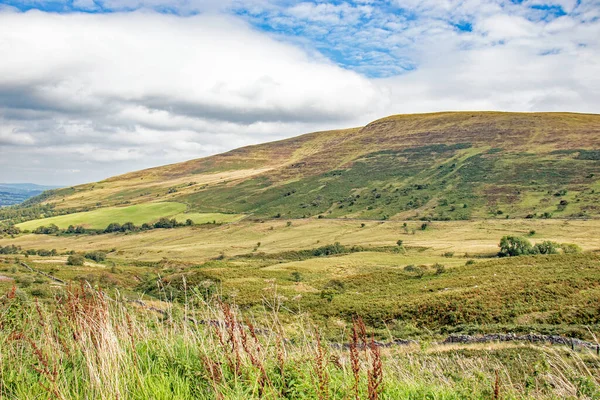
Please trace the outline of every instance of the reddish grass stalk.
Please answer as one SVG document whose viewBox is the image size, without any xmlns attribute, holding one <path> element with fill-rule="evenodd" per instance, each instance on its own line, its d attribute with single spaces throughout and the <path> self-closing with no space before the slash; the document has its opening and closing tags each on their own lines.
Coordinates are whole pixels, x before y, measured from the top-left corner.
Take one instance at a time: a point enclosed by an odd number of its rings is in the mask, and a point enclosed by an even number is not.
<svg viewBox="0 0 600 400">
<path fill-rule="evenodd" d="M 328 399 L 329 389 L 329 377 L 327 373 L 326 367 L 327 361 L 325 357 L 325 353 L 321 341 L 320 335 L 318 329 L 315 329 L 316 343 L 317 345 L 315 355 L 315 371 L 318 383 L 317 388 L 318 396 L 319 400 L 324 400 Z"/>
<path fill-rule="evenodd" d="M 233 364 L 233 368 L 235 376 L 239 376 L 241 371 L 241 360 L 238 341 L 235 334 L 236 325 L 237 323 L 234 315 L 229 305 L 225 303 L 221 304 L 224 315 L 225 321 L 225 326 L 228 336 L 228 341 L 231 347 L 235 360 Z"/>
<path fill-rule="evenodd" d="M 369 347 L 371 358 L 371 367 L 368 372 L 368 400 L 378 400 L 383 380 L 383 375 L 381 355 L 381 351 L 379 346 L 374 343 L 376 342 L 372 339 Z"/>
<path fill-rule="evenodd" d="M 260 375 L 258 379 L 259 389 L 259 396 L 262 397 L 263 396 L 264 388 L 269 381 L 266 371 L 262 362 L 260 359 L 260 355 L 255 345 L 254 349 L 250 344 L 250 341 L 248 340 L 248 336 L 244 327 L 239 324 L 237 326 L 241 339 L 242 347 L 245 352 L 250 360 L 252 365 L 259 371 Z M 255 342 L 258 343 L 258 341 L 255 336 Z"/>
<path fill-rule="evenodd" d="M 358 348 L 359 344 L 359 331 L 358 324 L 356 319 L 353 320 L 351 343 L 350 341 L 350 356 L 351 366 L 353 374 L 354 380 L 353 389 L 355 400 L 360 400 L 359 394 L 360 372 L 360 356 Z"/>
<path fill-rule="evenodd" d="M 495 380 L 493 390 L 493 399 L 496 400 L 500 400 L 500 380 L 498 371 L 496 369 L 495 374 Z"/>
</svg>

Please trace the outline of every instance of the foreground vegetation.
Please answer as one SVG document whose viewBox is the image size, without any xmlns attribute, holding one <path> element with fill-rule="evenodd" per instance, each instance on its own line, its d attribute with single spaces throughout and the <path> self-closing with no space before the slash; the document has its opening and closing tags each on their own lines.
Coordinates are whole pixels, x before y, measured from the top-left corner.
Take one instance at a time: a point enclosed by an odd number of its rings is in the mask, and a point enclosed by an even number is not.
<svg viewBox="0 0 600 400">
<path fill-rule="evenodd" d="M 235 308 L 220 302 L 209 304 L 190 292 L 188 302 L 178 306 L 151 307 L 141 302 L 130 302 L 118 295 L 94 290 L 83 285 L 61 290 L 56 300 L 43 303 L 34 301 L 18 289 L 10 289 L 0 300 L 0 397 L 8 399 L 40 398 L 80 399 L 247 399 L 251 398 L 328 399 L 365 398 L 371 399 L 428 398 L 444 399 L 599 398 L 600 359 L 589 351 L 539 345 L 516 345 L 506 344 L 462 346 L 426 344 L 386 348 L 373 341 L 369 330 L 358 318 L 333 343 L 323 339 L 319 330 L 306 316 L 297 315 L 287 327 L 280 322 L 277 308 L 266 308 L 258 322 L 253 314 L 242 314 Z"/>
</svg>

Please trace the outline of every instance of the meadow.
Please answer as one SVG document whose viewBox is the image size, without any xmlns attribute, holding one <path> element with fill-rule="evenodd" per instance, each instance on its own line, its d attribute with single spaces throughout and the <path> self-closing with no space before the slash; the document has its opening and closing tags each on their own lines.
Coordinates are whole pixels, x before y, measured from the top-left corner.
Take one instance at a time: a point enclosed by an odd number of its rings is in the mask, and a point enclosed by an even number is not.
<svg viewBox="0 0 600 400">
<path fill-rule="evenodd" d="M 137 225 L 154 222 L 161 218 L 174 218 L 179 222 L 184 222 L 188 219 L 192 219 L 195 223 L 206 223 L 214 221 L 218 223 L 235 221 L 241 217 L 240 215 L 213 213 L 186 213 L 187 207 L 185 204 L 173 202 L 160 202 L 156 203 L 149 203 L 120 207 L 112 207 L 100 208 L 92 211 L 72 213 L 65 215 L 33 220 L 21 223 L 16 225 L 19 229 L 32 231 L 41 226 L 48 226 L 52 223 L 61 229 L 65 229 L 70 226 L 80 226 L 91 229 L 103 229 L 112 223 L 125 224 L 123 223 L 131 222 Z"/>
</svg>

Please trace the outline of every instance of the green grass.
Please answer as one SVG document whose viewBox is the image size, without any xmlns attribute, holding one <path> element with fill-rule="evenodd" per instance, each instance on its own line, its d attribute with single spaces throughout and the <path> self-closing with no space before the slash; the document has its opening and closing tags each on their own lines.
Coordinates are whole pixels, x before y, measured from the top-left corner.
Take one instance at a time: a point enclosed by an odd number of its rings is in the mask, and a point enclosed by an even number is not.
<svg viewBox="0 0 600 400">
<path fill-rule="evenodd" d="M 191 212 L 189 213 L 184 213 L 178 214 L 173 217 L 179 222 L 184 222 L 188 219 L 191 219 L 195 224 L 214 223 L 229 223 L 238 221 L 245 216 L 238 214 L 209 213 L 203 213 Z"/>
<path fill-rule="evenodd" d="M 184 307 L 153 303 L 147 304 L 164 311 L 160 314 L 114 293 L 83 289 L 60 289 L 60 298 L 33 303 L 24 291 L 9 291 L 0 303 L 0 398 L 12 400 L 38 398 L 77 399 L 154 399 L 158 400 L 217 399 L 330 399 L 367 398 L 376 400 L 393 399 L 486 399 L 493 398 L 514 399 L 599 398 L 599 358 L 590 351 L 528 344 L 445 345 L 423 342 L 419 345 L 385 348 L 372 347 L 352 353 L 338 344 L 351 342 L 351 328 L 331 341 L 316 338 L 319 330 L 305 314 L 297 315 L 288 326 L 282 326 L 277 312 L 271 312 L 261 319 L 240 310 L 206 302 L 192 293 Z M 364 333 L 358 333 L 359 340 L 370 341 L 372 331 L 368 327 Z M 368 382 L 380 382 L 375 389 Z M 249 321 L 253 321 L 255 329 L 248 328 Z"/>
<path fill-rule="evenodd" d="M 77 213 L 54 217 L 30 221 L 16 225 L 23 230 L 32 230 L 42 225 L 47 226 L 51 224 L 56 224 L 59 228 L 64 229 L 71 225 L 76 226 L 80 225 L 92 229 L 100 229 L 104 228 L 113 222 L 123 223 L 128 222 L 132 222 L 137 225 L 141 225 L 142 223 L 155 221 L 162 217 L 170 217 L 182 213 L 188 207 L 184 204 L 172 202 L 166 202 L 164 203 L 152 203 L 136 205 L 124 207 L 116 207 L 104 208 L 92 211 Z"/>
<path fill-rule="evenodd" d="M 122 224 L 128 222 L 132 222 L 137 225 L 154 222 L 162 217 L 175 218 L 180 222 L 184 222 L 189 218 L 198 224 L 215 221 L 219 223 L 232 222 L 237 220 L 242 217 L 239 215 L 212 213 L 184 213 L 187 207 L 185 204 L 173 202 L 163 202 L 159 203 L 152 203 L 142 204 L 124 207 L 115 207 L 103 208 L 92 211 L 76 213 L 65 215 L 29 221 L 16 225 L 23 230 L 33 230 L 42 225 L 47 226 L 51 224 L 56 224 L 59 228 L 64 229 L 71 225 L 76 226 L 80 225 L 92 229 L 102 229 L 107 227 L 110 223 L 115 222 Z"/>
</svg>

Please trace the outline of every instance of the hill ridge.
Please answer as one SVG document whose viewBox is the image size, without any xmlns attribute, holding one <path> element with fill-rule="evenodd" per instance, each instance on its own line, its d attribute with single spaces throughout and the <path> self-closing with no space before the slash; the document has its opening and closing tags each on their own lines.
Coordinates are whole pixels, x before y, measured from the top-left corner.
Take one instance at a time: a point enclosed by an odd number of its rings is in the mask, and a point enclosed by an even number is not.
<svg viewBox="0 0 600 400">
<path fill-rule="evenodd" d="M 456 219 L 540 216 L 591 217 L 600 215 L 596 190 L 600 193 L 600 115 L 556 112 L 530 113 L 460 111 L 393 115 L 373 121 L 363 127 L 315 132 L 273 142 L 247 146 L 212 156 L 128 173 L 98 182 L 55 191 L 41 199 L 60 207 L 99 207 L 162 201 L 184 202 L 193 211 L 247 213 L 265 217 L 337 217 L 387 219 Z"/>
</svg>

